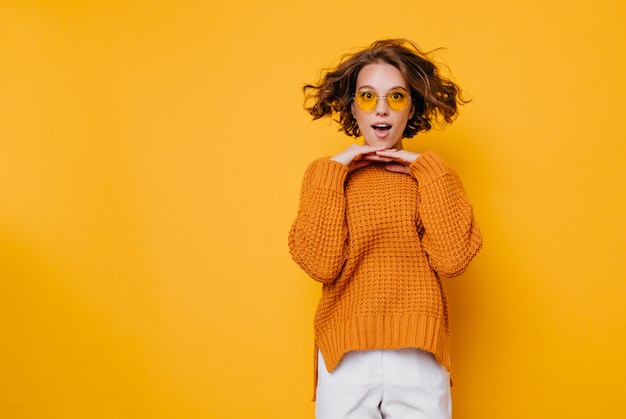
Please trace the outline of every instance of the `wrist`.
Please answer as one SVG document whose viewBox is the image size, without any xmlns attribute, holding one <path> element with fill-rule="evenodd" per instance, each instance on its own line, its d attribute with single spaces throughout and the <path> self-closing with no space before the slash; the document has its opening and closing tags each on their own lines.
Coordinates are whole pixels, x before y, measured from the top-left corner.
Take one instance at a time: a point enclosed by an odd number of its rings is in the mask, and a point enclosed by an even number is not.
<svg viewBox="0 0 626 419">
<path fill-rule="evenodd" d="M 415 161 L 421 156 L 419 153 L 412 152 L 408 152 L 407 161 L 409 165 L 413 163 Z"/>
<path fill-rule="evenodd" d="M 343 164 L 347 166 L 349 164 L 349 160 L 348 162 L 344 161 L 347 159 L 345 157 L 341 156 L 341 154 L 340 154 L 338 155 L 337 155 L 330 157 L 330 160 L 333 161 Z"/>
</svg>

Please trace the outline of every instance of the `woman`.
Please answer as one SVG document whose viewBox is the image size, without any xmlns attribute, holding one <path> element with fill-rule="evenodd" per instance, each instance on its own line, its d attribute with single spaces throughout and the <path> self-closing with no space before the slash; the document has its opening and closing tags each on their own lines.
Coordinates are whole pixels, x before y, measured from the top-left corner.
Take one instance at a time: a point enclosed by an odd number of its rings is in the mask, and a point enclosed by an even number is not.
<svg viewBox="0 0 626 419">
<path fill-rule="evenodd" d="M 446 299 L 440 278 L 461 275 L 481 248 L 482 238 L 460 180 L 453 169 L 432 151 L 420 154 L 403 149 L 403 140 L 430 129 L 433 123 L 450 124 L 457 115 L 457 106 L 463 103 L 458 85 L 440 75 L 435 64 L 412 42 L 404 40 L 381 40 L 373 43 L 369 48 L 344 58 L 336 68 L 326 72 L 318 83 L 305 86 L 305 107 L 314 118 L 337 117 L 343 131 L 350 136 L 363 137 L 363 145 L 352 145 L 333 156 L 313 161 L 304 175 L 299 210 L 289 234 L 289 246 L 292 257 L 311 277 L 324 285 L 315 320 L 315 335 L 317 358 L 316 418 L 450 418 L 450 333 Z"/>
</svg>

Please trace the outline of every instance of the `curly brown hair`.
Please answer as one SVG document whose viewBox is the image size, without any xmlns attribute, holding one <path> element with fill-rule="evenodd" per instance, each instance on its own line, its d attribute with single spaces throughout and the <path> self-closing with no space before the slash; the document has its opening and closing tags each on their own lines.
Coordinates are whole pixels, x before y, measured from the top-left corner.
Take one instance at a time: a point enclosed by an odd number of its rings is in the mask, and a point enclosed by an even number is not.
<svg viewBox="0 0 626 419">
<path fill-rule="evenodd" d="M 433 124 L 443 126 L 454 121 L 458 113 L 458 105 L 470 102 L 462 98 L 462 93 L 460 87 L 447 78 L 442 76 L 437 66 L 430 57 L 434 51 L 424 53 L 414 42 L 404 39 L 388 39 L 375 41 L 368 48 L 356 53 L 345 55 L 335 69 L 326 70 L 318 84 L 306 84 L 303 89 L 305 95 L 304 108 L 312 115 L 314 120 L 327 116 L 332 118 L 336 114 L 342 131 L 350 136 L 359 137 L 361 133 L 351 111 L 351 105 L 356 87 L 357 76 L 364 66 L 374 63 L 386 63 L 394 66 L 401 72 L 408 84 L 415 112 L 408 122 L 403 134 L 404 138 L 411 138 L 418 133 L 430 130 Z"/>
</svg>

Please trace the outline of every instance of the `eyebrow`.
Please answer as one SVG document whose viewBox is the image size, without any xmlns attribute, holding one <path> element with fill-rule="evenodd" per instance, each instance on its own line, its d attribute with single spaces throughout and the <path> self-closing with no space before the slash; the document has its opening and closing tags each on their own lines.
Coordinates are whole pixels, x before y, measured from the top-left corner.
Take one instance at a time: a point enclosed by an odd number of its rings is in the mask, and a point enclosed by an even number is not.
<svg viewBox="0 0 626 419">
<path fill-rule="evenodd" d="M 374 91 L 376 90 L 373 86 L 369 85 L 365 85 L 358 87 L 357 91 L 358 90 L 359 91 L 363 89 L 368 89 Z M 409 91 L 404 87 L 402 86 L 396 86 L 389 89 L 388 92 L 398 89 L 401 89 L 407 92 Z"/>
</svg>

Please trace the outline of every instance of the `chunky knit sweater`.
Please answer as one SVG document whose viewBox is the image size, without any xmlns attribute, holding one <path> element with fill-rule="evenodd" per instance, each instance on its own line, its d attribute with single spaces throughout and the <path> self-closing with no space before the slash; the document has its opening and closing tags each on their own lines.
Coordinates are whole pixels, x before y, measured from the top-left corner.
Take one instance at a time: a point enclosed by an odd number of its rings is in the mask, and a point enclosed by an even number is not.
<svg viewBox="0 0 626 419">
<path fill-rule="evenodd" d="M 345 165 L 325 158 L 314 161 L 304 175 L 299 210 L 289 234 L 289 246 L 292 257 L 312 278 L 324 284 L 315 319 L 315 341 L 330 372 L 336 368 L 345 353 L 355 350 L 419 348 L 433 353 L 439 362 L 450 370 L 450 331 L 446 298 L 440 277 L 453 277 L 463 273 L 482 245 L 482 238 L 458 175 L 434 153 L 426 152 L 409 165 L 411 176 L 387 171 L 382 163 L 373 163 L 350 173 Z"/>
</svg>

